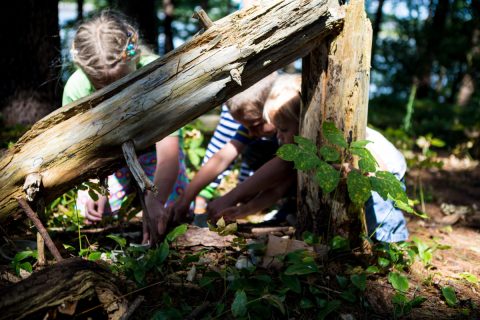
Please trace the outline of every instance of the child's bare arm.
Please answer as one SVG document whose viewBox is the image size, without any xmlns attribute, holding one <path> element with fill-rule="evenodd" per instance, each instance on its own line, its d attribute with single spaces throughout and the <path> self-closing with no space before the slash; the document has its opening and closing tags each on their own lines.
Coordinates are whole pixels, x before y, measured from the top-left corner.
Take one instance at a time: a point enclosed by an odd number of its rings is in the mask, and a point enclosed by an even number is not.
<svg viewBox="0 0 480 320">
<path fill-rule="evenodd" d="M 145 197 L 145 202 L 150 224 L 144 228 L 143 242 L 146 243 L 149 239 L 152 244 L 157 241 L 159 237 L 163 236 L 166 231 L 168 220 L 168 213 L 164 207 L 165 203 L 173 188 L 178 175 L 179 167 L 179 142 L 178 137 L 169 136 L 156 143 L 157 162 L 154 177 L 154 183 L 158 191 L 157 195 L 148 190 Z"/>
<path fill-rule="evenodd" d="M 271 206 L 277 202 L 288 190 L 295 179 L 295 177 L 292 173 L 291 175 L 284 177 L 283 181 L 271 188 L 258 193 L 255 197 L 246 203 L 239 206 L 234 206 L 226 208 L 216 213 L 210 212 L 209 210 L 209 215 L 211 220 L 215 221 L 221 217 L 228 221 L 232 221 L 258 212 Z"/>
<path fill-rule="evenodd" d="M 274 157 L 257 170 L 254 175 L 250 177 L 224 196 L 217 200 L 223 201 L 228 206 L 241 202 L 245 202 L 262 191 L 270 188 L 275 185 L 282 183 L 284 179 L 294 172 L 292 164 L 283 160 L 278 157 Z M 215 206 L 216 199 L 209 207 Z M 222 210 L 225 206 L 220 206 Z"/>
<path fill-rule="evenodd" d="M 182 220 L 186 213 L 187 213 L 189 204 L 202 189 L 211 182 L 230 165 L 233 160 L 241 153 L 245 145 L 238 141 L 234 140 L 228 143 L 219 151 L 213 156 L 207 162 L 197 173 L 194 178 L 187 187 L 184 193 L 177 201 L 171 210 L 172 210 L 176 221 Z"/>
</svg>

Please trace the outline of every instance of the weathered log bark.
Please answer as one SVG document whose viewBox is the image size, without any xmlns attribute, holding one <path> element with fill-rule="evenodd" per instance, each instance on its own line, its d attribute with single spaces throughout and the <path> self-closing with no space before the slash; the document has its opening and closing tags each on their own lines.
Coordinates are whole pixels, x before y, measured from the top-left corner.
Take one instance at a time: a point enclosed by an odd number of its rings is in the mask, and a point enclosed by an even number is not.
<svg viewBox="0 0 480 320">
<path fill-rule="evenodd" d="M 121 293 L 117 287 L 118 280 L 110 272 L 93 262 L 77 258 L 65 260 L 43 270 L 33 273 L 30 277 L 0 291 L 0 320 L 7 319 L 17 319 L 24 318 L 42 309 L 56 307 L 76 302 L 82 299 L 96 295 L 111 319 L 118 319 L 127 311 L 127 301 L 121 297 Z"/>
<path fill-rule="evenodd" d="M 303 59 L 302 90 L 303 104 L 300 131 L 302 136 L 312 139 L 320 147 L 324 142 L 321 129 L 323 121 L 333 121 L 339 129 L 343 130 L 346 140 L 350 141 L 364 138 L 367 121 L 367 114 L 372 32 L 370 23 L 366 17 L 363 0 L 352 0 L 346 8 L 344 27 L 338 36 L 333 35 Z M 319 186 L 312 174 L 300 172 L 298 176 L 298 232 L 309 230 L 329 236 L 338 234 L 351 238 L 358 238 L 360 227 L 358 212 L 350 209 L 346 186 L 341 184 L 337 190 L 328 195 L 323 195 Z"/>
<path fill-rule="evenodd" d="M 164 57 L 94 94 L 62 108 L 36 123 L 0 161 L 0 221 L 17 211 L 16 197 L 21 195 L 21 187 L 27 174 L 35 172 L 41 173 L 44 191 L 42 196 L 48 201 L 88 178 L 106 175 L 119 167 L 122 153 L 121 144 L 132 139 L 138 151 L 145 148 L 241 91 L 277 69 L 306 54 L 315 47 L 328 35 L 341 28 L 343 21 L 343 11 L 335 0 L 285 0 L 281 1 L 266 1 L 261 4 L 232 14 L 218 21 L 203 33 Z M 230 75 L 234 68 L 241 76 L 242 87 Z"/>
</svg>

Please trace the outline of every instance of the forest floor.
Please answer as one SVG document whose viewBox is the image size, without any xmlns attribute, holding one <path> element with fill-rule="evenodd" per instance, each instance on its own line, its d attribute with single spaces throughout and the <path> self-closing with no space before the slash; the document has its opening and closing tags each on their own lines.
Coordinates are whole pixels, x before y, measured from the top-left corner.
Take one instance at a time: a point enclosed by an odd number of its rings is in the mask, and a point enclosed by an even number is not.
<svg viewBox="0 0 480 320">
<path fill-rule="evenodd" d="M 360 307 L 356 304 L 349 305 L 344 303 L 337 311 L 336 318 L 347 319 L 480 319 L 480 240 L 480 166 L 477 162 L 446 157 L 441 159 L 444 163 L 443 169 L 432 169 L 412 170 L 408 173 L 407 182 L 409 190 L 418 194 L 421 189 L 425 202 L 418 204 L 418 209 L 423 209 L 431 217 L 427 220 L 409 216 L 408 223 L 411 239 L 416 237 L 428 245 L 433 254 L 431 262 L 426 266 L 418 260 L 408 268 L 409 290 L 406 296 L 410 299 L 419 295 L 426 299 L 422 304 L 403 315 L 395 314 L 392 298 L 396 292 L 385 275 L 368 275 L 364 294 L 369 307 Z M 133 318 L 140 319 L 151 316 L 155 309 L 161 305 L 159 298 L 166 291 L 153 287 L 141 293 L 147 298 L 139 308 Z M 196 296 L 198 288 L 184 290 L 175 289 L 168 291 L 174 301 L 182 295 L 194 294 L 191 298 L 185 297 L 180 298 L 199 305 L 204 297 Z M 217 260 L 216 266 L 221 265 L 222 255 L 228 252 L 238 259 L 238 253 L 222 248 L 207 252 L 211 260 Z M 447 286 L 452 287 L 455 291 L 458 301 L 454 307 L 448 306 L 441 290 Z M 5 275 L 10 267 L 6 262 L 0 269 L 2 276 L 0 288 L 8 284 Z M 140 226 L 137 221 L 128 227 L 128 231 L 140 235 Z M 194 249 L 189 254 L 199 254 L 205 250 L 198 247 L 195 249 L 183 248 L 181 254 Z M 103 231 L 103 237 L 115 230 L 108 227 Z M 64 239 L 56 238 L 54 233 L 54 239 L 59 247 Z M 219 318 L 231 318 L 231 313 L 224 313 Z M 344 270 L 345 261 L 340 261 L 339 268 Z M 335 273 L 334 267 L 327 269 L 330 274 Z M 101 238 L 102 234 L 98 234 L 94 237 L 92 232 L 92 239 Z M 475 276 L 467 281 L 466 274 Z M 242 235 L 247 238 L 250 234 L 246 232 Z M 284 234 L 293 235 L 290 230 Z M 240 230 L 249 230 L 243 226 Z"/>
<path fill-rule="evenodd" d="M 430 266 L 426 268 L 419 262 L 414 263 L 410 271 L 410 286 L 416 288 L 415 295 L 423 296 L 427 299 L 419 308 L 413 309 L 411 314 L 406 318 L 417 319 L 444 319 L 448 318 L 471 319 L 480 319 L 480 284 L 469 283 L 461 274 L 468 273 L 473 275 L 480 280 L 480 167 L 478 162 L 458 159 L 453 157 L 439 158 L 444 164 L 443 169 L 411 170 L 408 174 L 407 182 L 410 190 L 423 186 L 423 191 L 426 201 L 424 208 L 430 219 L 410 218 L 408 222 L 410 238 L 417 237 L 428 243 L 438 243 L 451 248 L 443 250 L 435 250 Z M 390 299 L 394 293 L 392 288 L 385 279 L 379 279 L 369 285 L 377 289 L 367 291 L 367 297 L 370 293 L 369 301 L 377 312 L 382 315 L 382 310 L 392 310 Z M 450 308 L 443 298 L 441 290 L 443 286 L 450 286 L 454 288 L 459 302 L 457 308 Z"/>
</svg>

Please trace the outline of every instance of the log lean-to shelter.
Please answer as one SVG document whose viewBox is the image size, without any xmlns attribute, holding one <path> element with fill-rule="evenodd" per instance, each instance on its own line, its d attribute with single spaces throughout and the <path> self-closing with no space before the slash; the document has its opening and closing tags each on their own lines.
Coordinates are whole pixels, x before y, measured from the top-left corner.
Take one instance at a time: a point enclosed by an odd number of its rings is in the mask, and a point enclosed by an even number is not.
<svg viewBox="0 0 480 320">
<path fill-rule="evenodd" d="M 89 178 L 104 177 L 120 166 L 126 155 L 142 150 L 243 90 L 274 71 L 302 57 L 302 97 L 303 101 L 300 134 L 315 141 L 319 147 L 323 142 L 321 127 L 324 120 L 333 121 L 349 141 L 364 138 L 367 118 L 368 95 L 372 30 L 366 15 L 363 0 L 352 0 L 347 4 L 341 4 L 336 0 L 276 0 L 262 2 L 252 7 L 238 11 L 211 24 L 203 17 L 205 30 L 180 47 L 138 71 L 89 96 L 61 108 L 37 122 L 0 160 L 0 221 L 4 222 L 21 214 L 18 198 L 29 199 L 31 203 L 51 201 L 66 191 Z M 110 300 L 118 294 L 109 275 L 105 275 L 89 262 L 68 259 L 32 275 L 33 281 L 23 281 L 9 289 L 9 297 L 1 302 L 2 318 L 23 317 L 44 307 L 63 304 L 96 293 L 111 318 L 118 318 L 126 312 L 126 300 Z M 322 195 L 318 185 L 310 174 L 298 173 L 298 231 L 309 229 L 318 232 L 330 221 L 331 233 L 353 237 L 361 226 L 357 211 L 351 210 L 345 191 L 328 196 Z M 62 284 L 83 283 L 85 278 L 89 285 L 80 285 L 81 292 L 66 288 Z M 64 280 L 57 278 L 63 274 L 54 270 L 68 265 L 69 272 Z M 41 288 L 49 278 L 56 279 L 46 291 Z M 320 214 L 326 210 L 332 214 Z M 100 292 L 97 283 L 102 283 Z M 152 185 L 146 181 L 146 188 Z M 36 303 L 25 304 L 28 300 Z"/>
</svg>

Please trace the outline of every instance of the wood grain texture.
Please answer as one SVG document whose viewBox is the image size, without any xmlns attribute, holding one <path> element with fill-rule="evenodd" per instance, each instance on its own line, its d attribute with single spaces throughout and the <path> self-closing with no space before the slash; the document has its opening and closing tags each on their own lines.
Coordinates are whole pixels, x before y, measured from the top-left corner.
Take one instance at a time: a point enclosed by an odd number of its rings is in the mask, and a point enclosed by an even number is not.
<svg viewBox="0 0 480 320">
<path fill-rule="evenodd" d="M 370 23 L 366 16 L 363 0 L 352 0 L 345 8 L 345 16 L 344 27 L 338 35 L 331 35 L 303 60 L 302 89 L 303 104 L 300 131 L 301 135 L 311 139 L 320 147 L 325 143 L 322 134 L 321 128 L 324 121 L 332 121 L 342 130 L 347 141 L 364 139 L 367 121 L 370 68 L 371 40 L 372 32 Z M 337 190 L 328 195 L 323 195 L 318 184 L 314 179 L 312 174 L 300 172 L 298 176 L 298 224 L 297 232 L 312 230 L 318 234 L 339 235 L 351 238 L 360 233 L 360 226 L 357 211 L 351 208 L 345 184 L 340 184 Z M 344 159 L 351 162 L 355 159 Z"/>
</svg>

